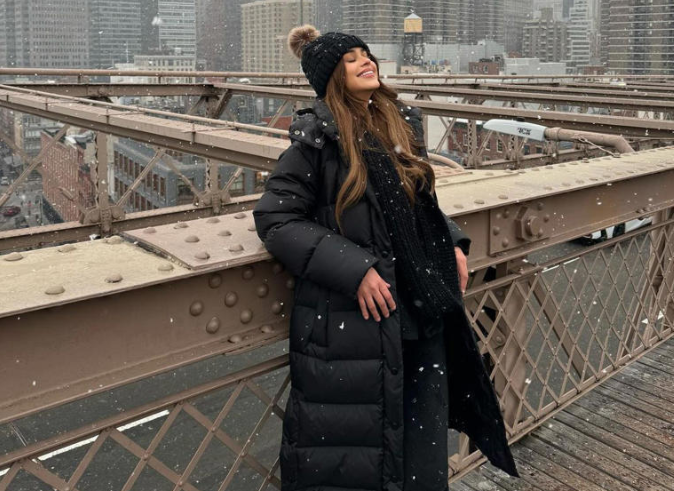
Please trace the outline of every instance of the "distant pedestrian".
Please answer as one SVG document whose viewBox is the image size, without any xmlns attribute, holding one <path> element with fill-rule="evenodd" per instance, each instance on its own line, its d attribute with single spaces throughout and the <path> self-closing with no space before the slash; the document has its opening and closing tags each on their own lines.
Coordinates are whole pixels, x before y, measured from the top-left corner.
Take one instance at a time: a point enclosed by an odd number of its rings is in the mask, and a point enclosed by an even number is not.
<svg viewBox="0 0 674 491">
<path fill-rule="evenodd" d="M 321 36 L 312 25 L 291 30 L 288 45 L 301 60 L 302 69 L 318 97 L 312 109 L 299 109 L 290 128 L 291 145 L 280 157 L 253 212 L 258 233 L 266 248 L 296 277 L 294 301 L 290 318 L 290 356 L 291 388 L 284 419 L 280 457 L 282 490 L 327 490 L 446 491 L 448 476 L 448 427 L 465 432 L 490 461 L 513 476 L 518 475 L 508 444 L 497 398 L 477 346 L 475 335 L 466 317 L 462 296 L 468 277 L 465 255 L 469 253 L 470 239 L 440 210 L 434 188 L 435 176 L 427 159 L 420 111 L 404 103 L 380 79 L 378 62 L 365 42 L 355 35 L 331 32 Z"/>
</svg>

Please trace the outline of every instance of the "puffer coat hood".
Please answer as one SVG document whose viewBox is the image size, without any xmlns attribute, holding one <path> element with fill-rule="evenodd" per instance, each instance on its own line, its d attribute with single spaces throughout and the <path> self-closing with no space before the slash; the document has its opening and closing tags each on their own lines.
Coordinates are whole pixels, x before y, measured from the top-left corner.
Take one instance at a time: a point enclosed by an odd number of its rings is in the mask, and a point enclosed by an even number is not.
<svg viewBox="0 0 674 491">
<path fill-rule="evenodd" d="M 367 270 L 372 266 L 391 287 L 390 292 L 398 303 L 392 246 L 382 212 L 369 182 L 363 199 L 343 213 L 343 234 L 339 234 L 334 214 L 337 195 L 349 168 L 340 155 L 338 131 L 328 107 L 320 99 L 312 108 L 298 111 L 289 132 L 292 143 L 279 159 L 266 184 L 265 191 L 253 211 L 257 232 L 269 252 L 296 277 L 294 299 L 290 319 L 290 355 L 291 389 L 284 418 L 280 460 L 283 491 L 310 490 L 370 490 L 403 491 L 403 373 L 400 317 L 396 309 L 388 318 L 364 320 L 355 294 Z M 476 336 L 466 316 L 444 319 L 449 397 L 449 427 L 465 433 L 493 464 L 516 477 L 518 473 L 507 440 L 498 401 L 477 345 Z M 418 142 L 424 143 L 420 109 L 400 103 L 401 116 L 411 124 Z M 447 218 L 454 243 L 469 253 L 470 240 L 452 220 Z"/>
</svg>

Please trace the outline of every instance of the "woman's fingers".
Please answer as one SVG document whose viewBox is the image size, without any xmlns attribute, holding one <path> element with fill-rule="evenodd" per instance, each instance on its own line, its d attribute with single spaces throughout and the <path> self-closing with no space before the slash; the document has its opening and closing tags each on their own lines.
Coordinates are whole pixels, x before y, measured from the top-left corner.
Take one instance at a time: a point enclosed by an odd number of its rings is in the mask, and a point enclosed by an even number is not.
<svg viewBox="0 0 674 491">
<path fill-rule="evenodd" d="M 358 295 L 358 302 L 363 316 L 367 321 L 368 317 L 368 313 L 366 303 L 362 295 Z"/>
<path fill-rule="evenodd" d="M 391 311 L 396 309 L 396 305 L 392 295 L 391 294 L 388 287 L 382 287 L 381 289 L 380 287 L 380 292 L 387 304 L 389 309 Z M 389 283 L 387 285 L 390 287 Z"/>
<path fill-rule="evenodd" d="M 372 295 L 368 295 L 366 299 L 365 299 L 369 310 L 373 317 L 375 321 L 380 322 L 381 319 Z"/>
<path fill-rule="evenodd" d="M 389 310 L 386 302 L 383 296 L 380 292 L 381 291 L 375 291 L 373 297 L 381 312 L 384 317 L 388 318 L 389 316 Z"/>
</svg>

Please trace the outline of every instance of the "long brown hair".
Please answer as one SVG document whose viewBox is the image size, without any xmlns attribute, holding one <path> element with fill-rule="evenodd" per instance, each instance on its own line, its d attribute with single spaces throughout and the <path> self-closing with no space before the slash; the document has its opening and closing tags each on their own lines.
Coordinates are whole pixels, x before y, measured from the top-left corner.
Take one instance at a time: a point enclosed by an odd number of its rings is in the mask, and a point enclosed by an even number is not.
<svg viewBox="0 0 674 491">
<path fill-rule="evenodd" d="M 342 231 L 341 216 L 345 209 L 358 203 L 365 192 L 367 180 L 367 169 L 361 153 L 365 149 L 364 134 L 367 132 L 377 137 L 390 156 L 400 177 L 406 194 L 413 206 L 418 184 L 427 185 L 432 191 L 435 183 L 434 173 L 429 163 L 415 154 L 421 146 L 415 141 L 412 129 L 403 118 L 395 102 L 399 95 L 380 81 L 380 87 L 373 92 L 368 108 L 347 89 L 345 80 L 346 72 L 345 65 L 341 61 L 335 69 L 327 86 L 325 101 L 334 116 L 336 126 L 339 130 L 341 148 L 349 166 L 348 174 L 338 193 L 335 214 L 338 225 Z M 374 62 L 378 65 L 376 58 L 370 55 Z"/>
</svg>

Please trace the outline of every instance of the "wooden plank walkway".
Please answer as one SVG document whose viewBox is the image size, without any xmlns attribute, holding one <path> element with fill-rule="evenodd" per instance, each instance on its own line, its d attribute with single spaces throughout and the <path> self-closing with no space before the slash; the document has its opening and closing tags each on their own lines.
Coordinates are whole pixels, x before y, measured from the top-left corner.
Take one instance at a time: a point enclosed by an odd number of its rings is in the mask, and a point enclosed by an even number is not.
<svg viewBox="0 0 674 491">
<path fill-rule="evenodd" d="M 674 491 L 674 337 L 622 369 L 618 373 L 557 414 L 531 433 L 513 445 L 512 450 L 522 479 L 512 478 L 489 464 L 483 465 L 449 486 L 451 491 Z"/>
</svg>

